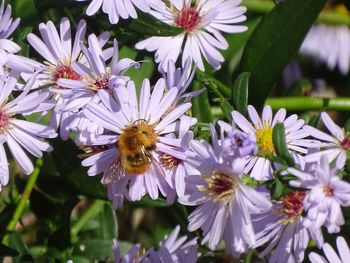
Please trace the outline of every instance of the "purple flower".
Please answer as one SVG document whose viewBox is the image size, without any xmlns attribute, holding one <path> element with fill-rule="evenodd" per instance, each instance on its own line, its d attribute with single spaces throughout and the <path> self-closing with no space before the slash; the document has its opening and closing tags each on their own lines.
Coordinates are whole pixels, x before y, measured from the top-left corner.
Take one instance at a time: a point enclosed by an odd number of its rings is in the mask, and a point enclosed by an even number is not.
<svg viewBox="0 0 350 263">
<path fill-rule="evenodd" d="M 54 130 L 44 125 L 39 124 L 24 120 L 22 116 L 45 110 L 45 103 L 43 103 L 47 98 L 48 94 L 36 92 L 29 93 L 33 84 L 35 79 L 30 80 L 24 87 L 20 95 L 9 101 L 9 97 L 17 84 L 17 76 L 11 73 L 5 80 L 0 77 L 0 153 L 0 189 L 9 182 L 9 174 L 7 156 L 4 147 L 4 143 L 6 142 L 10 151 L 16 162 L 24 173 L 28 175 L 34 170 L 33 165 L 23 148 L 29 153 L 34 156 L 40 158 L 42 157 L 42 151 L 51 151 L 52 147 L 47 143 L 43 141 L 43 138 L 52 138 L 57 136 Z"/>
<path fill-rule="evenodd" d="M 350 256 L 350 250 L 347 244 L 345 239 L 342 237 L 337 237 L 336 241 L 338 250 L 338 255 L 335 251 L 328 243 L 323 244 L 323 249 L 324 253 L 327 258 L 327 259 L 313 252 L 309 254 L 309 258 L 312 263 L 345 263 L 349 262 Z"/>
<path fill-rule="evenodd" d="M 110 23 L 114 24 L 118 23 L 120 17 L 123 19 L 131 18 L 135 19 L 137 18 L 137 14 L 136 10 L 134 6 L 135 6 L 142 11 L 147 13 L 151 11 L 150 7 L 162 4 L 161 0 L 117 0 L 119 1 L 113 0 L 92 0 L 86 11 L 86 15 L 90 16 L 94 15 L 102 6 L 102 11 L 108 14 L 109 19 Z M 84 0 L 75 0 L 78 1 L 86 1 Z"/>
<path fill-rule="evenodd" d="M 254 137 L 248 134 L 242 132 L 238 130 L 234 130 L 234 131 L 228 133 L 224 140 L 222 142 L 222 155 L 224 159 L 240 158 L 252 155 L 256 155 L 257 153 L 257 149 L 256 142 Z"/>
<path fill-rule="evenodd" d="M 307 213 L 307 217 L 316 228 L 320 228 L 324 224 L 327 228 L 329 233 L 336 233 L 340 231 L 340 226 L 345 223 L 340 206 L 350 206 L 350 184 L 342 180 L 337 175 L 337 168 L 330 169 L 328 160 L 326 157 L 322 157 L 320 165 L 313 165 L 306 173 L 293 168 L 289 168 L 288 172 L 298 177 L 300 180 L 291 181 L 290 184 L 295 187 L 309 190 L 306 195 L 304 202 L 304 206 Z"/>
<path fill-rule="evenodd" d="M 309 140 L 305 139 L 309 134 L 304 129 L 304 120 L 298 119 L 297 115 L 292 115 L 286 118 L 286 110 L 283 108 L 277 111 L 274 117 L 270 106 L 266 105 L 263 110 L 261 119 L 253 106 L 249 105 L 248 108 L 248 114 L 251 121 L 250 123 L 243 115 L 236 111 L 232 111 L 233 122 L 245 133 L 255 140 L 258 148 L 258 153 L 254 155 L 250 155 L 245 170 L 246 173 L 250 173 L 251 177 L 257 180 L 262 181 L 268 180 L 272 178 L 273 171 L 272 162 L 266 157 L 269 155 L 274 155 L 275 153 L 272 137 L 272 133 L 273 129 L 277 123 L 283 123 L 285 127 L 286 139 L 287 146 L 295 160 L 303 168 L 304 163 L 302 154 L 306 154 L 310 144 Z"/>
<path fill-rule="evenodd" d="M 315 162 L 319 160 L 322 155 L 326 155 L 330 162 L 336 161 L 336 168 L 341 169 L 345 166 L 347 152 L 350 148 L 350 135 L 346 132 L 336 124 L 333 121 L 326 112 L 321 112 L 321 118 L 326 127 L 332 135 L 329 135 L 315 128 L 306 125 L 305 128 L 310 135 L 322 141 L 317 141 L 313 144 L 313 148 L 323 148 L 310 154 L 304 157 L 306 162 Z"/>
<path fill-rule="evenodd" d="M 158 80 L 151 94 L 150 83 L 147 79 L 143 81 L 139 102 L 138 101 L 134 84 L 131 80 L 126 87 L 121 86 L 114 90 L 118 101 L 107 97 L 101 97 L 101 103 L 91 102 L 82 112 L 90 119 L 110 133 L 99 136 L 91 146 L 104 146 L 108 149 L 93 155 L 82 162 L 83 166 L 91 166 L 88 172 L 89 176 L 104 172 L 102 182 L 108 186 L 110 197 L 114 202 L 114 206 L 120 206 L 123 198 L 127 197 L 130 201 L 140 200 L 147 192 L 153 200 L 159 197 L 158 189 L 171 202 L 174 198 L 174 191 L 167 182 L 165 172 L 160 158 L 164 154 L 183 160 L 187 158 L 189 153 L 181 144 L 181 139 L 169 138 L 164 136 L 178 131 L 178 119 L 191 107 L 190 103 L 182 104 L 173 109 L 169 110 L 177 97 L 178 91 L 175 87 L 166 93 L 163 79 Z"/>
<path fill-rule="evenodd" d="M 0 26 L 1 24 L 0 31 L 0 57 L 1 75 L 5 74 L 4 73 L 2 67 L 6 64 L 7 64 L 10 59 L 9 53 L 10 54 L 12 54 L 18 52 L 21 48 L 19 45 L 12 41 L 13 40 L 8 39 L 10 36 L 18 26 L 20 22 L 20 19 L 18 18 L 13 21 L 12 17 L 11 19 L 11 14 L 12 10 L 11 5 L 7 5 L 5 10 L 5 4 L 4 0 L 2 0 L 0 8 Z"/>
<path fill-rule="evenodd" d="M 119 54 L 118 42 L 114 40 L 114 44 L 112 49 L 107 49 L 103 51 L 98 39 L 93 33 L 88 38 L 89 48 L 81 44 L 82 53 L 87 60 L 72 63 L 72 68 L 79 77 L 75 79 L 70 79 L 63 76 L 57 81 L 59 88 L 55 91 L 60 94 L 64 101 L 60 105 L 55 108 L 60 112 L 77 113 L 71 115 L 71 120 L 72 124 L 69 128 L 75 130 L 78 134 L 78 138 L 77 142 L 80 144 L 88 140 L 92 140 L 103 131 L 99 126 L 91 122 L 80 112 L 88 103 L 94 99 L 98 102 L 101 96 L 111 96 L 114 88 L 126 85 L 130 78 L 123 74 L 132 66 L 138 67 L 139 63 L 127 58 L 118 60 Z M 112 57 L 111 67 L 107 66 L 107 61 Z"/>
<path fill-rule="evenodd" d="M 194 185 L 196 189 L 178 200 L 185 205 L 197 205 L 198 207 L 190 214 L 188 230 L 193 231 L 202 228 L 204 237 L 202 244 L 208 243 L 208 247 L 212 250 L 216 248 L 219 243 L 224 240 L 227 252 L 237 257 L 242 253 L 255 246 L 255 236 L 251 220 L 251 214 L 258 213 L 269 208 L 271 204 L 265 197 L 253 189 L 243 184 L 240 179 L 242 172 L 241 159 L 237 159 L 234 165 L 230 162 L 224 161 L 221 157 L 221 153 L 222 149 L 217 139 L 217 135 L 212 126 L 211 131 L 213 142 L 213 147 L 205 141 L 194 141 L 190 144 L 197 155 L 186 160 L 196 169 L 196 173 L 189 176 L 187 182 Z"/>
<path fill-rule="evenodd" d="M 327 67 L 331 70 L 338 68 L 343 75 L 347 75 L 349 71 L 350 65 L 350 30 L 348 26 L 344 25 L 331 25 L 319 24 L 313 26 L 308 34 L 305 39 L 300 49 L 301 53 L 315 57 L 318 60 L 322 62 L 327 64 Z"/>
<path fill-rule="evenodd" d="M 306 228 L 303 223 L 304 219 L 302 215 L 304 210 L 303 203 L 305 196 L 305 192 L 296 191 L 284 196 L 278 201 L 274 203 L 272 209 L 266 211 L 259 214 L 254 215 L 253 219 L 256 236 L 256 242 L 255 246 L 258 247 L 270 241 L 264 250 L 260 254 L 261 257 L 269 256 L 269 263 L 302 262 L 304 258 L 305 249 L 307 248 L 310 238 L 315 239 L 319 247 L 323 244 L 323 237 L 319 229 L 316 229 L 311 226 Z"/>
<path fill-rule="evenodd" d="M 151 52 L 156 51 L 155 60 L 159 65 L 160 71 L 166 71 L 170 60 L 176 62 L 181 52 L 181 49 L 184 44 L 182 55 L 182 67 L 189 60 L 195 63 L 200 70 L 204 72 L 204 65 L 202 55 L 210 65 L 216 69 L 220 69 L 220 64 L 224 59 L 217 49 L 228 49 L 228 44 L 220 31 L 228 33 L 239 33 L 247 30 L 247 27 L 243 26 L 233 25 L 246 20 L 246 18 L 243 14 L 247 11 L 245 7 L 240 6 L 240 1 L 231 0 L 217 1 L 213 1 L 199 0 L 195 2 L 188 0 L 169 0 L 168 4 L 162 3 L 156 6 L 154 11 L 149 12 L 156 18 L 172 26 L 178 27 L 184 29 L 181 34 L 174 36 L 154 36 L 147 39 L 136 44 L 136 49 L 145 49 Z"/>
<path fill-rule="evenodd" d="M 187 236 L 178 237 L 180 229 L 178 225 L 171 233 L 170 235 L 165 237 L 163 241 L 161 241 L 159 245 L 159 249 L 152 248 L 148 250 L 142 254 L 140 248 L 142 247 L 138 244 L 134 245 L 122 258 L 120 251 L 119 244 L 117 240 L 113 240 L 113 250 L 115 257 L 115 262 L 118 263 L 193 263 L 197 262 L 198 254 L 198 247 L 196 239 L 197 238 L 187 241 Z"/>
</svg>

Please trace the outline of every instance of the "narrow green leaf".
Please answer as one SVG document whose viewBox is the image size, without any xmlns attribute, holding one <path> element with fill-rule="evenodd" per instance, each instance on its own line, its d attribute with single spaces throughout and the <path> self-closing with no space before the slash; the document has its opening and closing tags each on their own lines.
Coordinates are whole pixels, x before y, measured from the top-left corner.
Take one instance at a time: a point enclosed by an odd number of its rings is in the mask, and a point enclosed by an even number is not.
<svg viewBox="0 0 350 263">
<path fill-rule="evenodd" d="M 275 200 L 279 199 L 282 195 L 283 191 L 283 185 L 282 181 L 278 178 L 275 178 L 274 183 L 275 184 L 274 187 L 272 195 L 272 199 Z"/>
<path fill-rule="evenodd" d="M 231 122 L 232 121 L 232 117 L 231 114 L 234 108 L 232 106 L 226 99 L 221 99 L 220 102 L 220 106 L 222 111 L 225 118 Z"/>
<path fill-rule="evenodd" d="M 285 0 L 277 5 L 271 12 L 265 15 L 249 39 L 244 52 L 241 63 L 241 71 L 246 72 L 251 72 L 251 76 L 249 90 L 249 103 L 261 108 L 274 84 L 278 79 L 282 71 L 289 62 L 291 58 L 295 56 L 305 36 L 311 27 L 313 23 L 325 5 L 327 0 Z"/>
<path fill-rule="evenodd" d="M 237 111 L 239 111 L 241 114 L 246 115 L 247 111 L 248 98 L 249 78 L 250 80 L 251 73 L 247 72 L 242 72 L 236 79 L 233 85 L 233 88 L 231 94 L 231 103 Z"/>
<path fill-rule="evenodd" d="M 99 217 L 99 222 L 101 222 L 99 229 L 99 236 L 97 237 L 100 237 L 106 240 L 107 239 L 112 239 L 117 237 L 117 219 L 114 211 L 111 204 L 109 203 L 105 203 L 103 209 L 102 213 L 99 214 L 98 219 Z"/>
<path fill-rule="evenodd" d="M 283 159 L 288 165 L 293 166 L 295 165 L 294 159 L 293 159 L 288 150 L 288 148 L 286 142 L 286 138 L 284 124 L 282 123 L 277 123 L 273 129 L 272 135 L 273 139 L 273 143 L 276 154 L 278 156 L 282 157 Z"/>
<path fill-rule="evenodd" d="M 203 92 L 198 96 L 192 99 L 192 112 L 193 116 L 197 118 L 199 122 L 210 123 L 213 119 L 212 114 L 210 108 L 210 104 L 208 96 L 208 92 L 206 90 Z M 197 90 L 201 88 L 201 83 L 197 81 L 194 81 L 194 85 L 192 89 Z"/>
<path fill-rule="evenodd" d="M 90 262 L 94 262 L 98 260 L 100 260 L 104 258 L 114 258 L 112 248 L 112 240 L 100 239 L 88 239 L 77 243 L 74 247 L 73 254 L 73 256 L 77 256 L 86 257 L 90 259 Z"/>
</svg>

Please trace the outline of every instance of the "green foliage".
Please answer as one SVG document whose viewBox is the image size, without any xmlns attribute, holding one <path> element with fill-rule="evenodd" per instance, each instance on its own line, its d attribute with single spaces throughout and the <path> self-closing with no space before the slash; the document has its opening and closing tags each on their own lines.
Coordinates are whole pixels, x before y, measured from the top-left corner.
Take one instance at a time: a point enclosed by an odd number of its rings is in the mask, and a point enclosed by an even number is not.
<svg viewBox="0 0 350 263">
<path fill-rule="evenodd" d="M 251 74 L 248 72 L 242 72 L 236 79 L 233 85 L 233 88 L 231 92 L 231 99 L 230 101 L 234 108 L 242 114 L 245 115 L 247 114 L 248 94 L 249 86 L 249 81 Z"/>
<path fill-rule="evenodd" d="M 277 5 L 273 10 L 265 15 L 254 31 L 247 44 L 241 62 L 241 72 L 251 72 L 249 91 L 249 103 L 259 108 L 263 105 L 273 86 L 278 79 L 282 71 L 289 62 L 295 55 L 299 48 L 306 34 L 322 9 L 325 6 L 326 0 L 286 0 Z"/>
<path fill-rule="evenodd" d="M 293 158 L 290 154 L 286 143 L 286 137 L 284 125 L 283 123 L 278 123 L 274 126 L 272 134 L 273 140 L 273 145 L 277 156 L 281 157 L 288 165 L 292 166 L 296 165 Z"/>
</svg>

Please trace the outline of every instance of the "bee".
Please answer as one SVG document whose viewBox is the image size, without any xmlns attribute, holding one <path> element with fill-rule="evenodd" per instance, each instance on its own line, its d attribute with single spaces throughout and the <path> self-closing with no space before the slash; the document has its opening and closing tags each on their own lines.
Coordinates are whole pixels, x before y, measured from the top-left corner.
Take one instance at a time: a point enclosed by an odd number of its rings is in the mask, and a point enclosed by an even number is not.
<svg viewBox="0 0 350 263">
<path fill-rule="evenodd" d="M 138 175 L 142 174 L 149 170 L 152 163 L 157 161 L 152 156 L 151 152 L 156 149 L 157 135 L 154 130 L 153 126 L 148 124 L 146 120 L 138 120 L 128 127 L 124 129 L 117 142 L 117 147 L 119 151 L 119 155 L 111 164 L 109 168 L 106 172 L 102 181 L 104 184 L 108 184 L 116 179 L 118 180 L 124 177 L 126 173 Z"/>
</svg>

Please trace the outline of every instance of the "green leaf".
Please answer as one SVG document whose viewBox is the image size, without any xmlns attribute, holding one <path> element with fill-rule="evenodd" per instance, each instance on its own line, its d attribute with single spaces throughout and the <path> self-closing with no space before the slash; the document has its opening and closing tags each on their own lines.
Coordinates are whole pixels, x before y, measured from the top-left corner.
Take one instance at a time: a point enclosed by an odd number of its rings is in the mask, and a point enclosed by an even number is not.
<svg viewBox="0 0 350 263">
<path fill-rule="evenodd" d="M 276 154 L 278 156 L 282 157 L 283 159 L 288 165 L 293 166 L 295 165 L 294 159 L 293 159 L 288 150 L 288 148 L 286 142 L 286 138 L 284 124 L 282 123 L 277 123 L 273 129 L 272 135 L 273 139 L 273 143 Z"/>
<path fill-rule="evenodd" d="M 232 117 L 231 114 L 234 108 L 232 106 L 226 99 L 220 99 L 220 106 L 222 111 L 225 118 L 231 122 L 232 121 Z"/>
<path fill-rule="evenodd" d="M 206 89 L 204 92 L 203 92 L 198 96 L 192 99 L 192 112 L 193 116 L 197 118 L 199 122 L 209 123 L 212 122 L 213 118 L 212 116 L 210 102 L 209 103 L 208 93 Z M 193 90 L 197 90 L 201 88 L 201 83 L 197 81 L 194 81 Z"/>
<path fill-rule="evenodd" d="M 112 240 L 98 239 L 87 239 L 89 240 L 84 240 L 77 243 L 74 247 L 73 251 L 73 255 L 76 256 L 86 257 L 90 259 L 90 262 L 95 262 L 95 260 L 99 260 L 103 259 L 107 257 L 112 258 L 114 258 L 112 248 Z"/>
<path fill-rule="evenodd" d="M 81 166 L 81 160 L 76 156 L 81 153 L 75 145 L 71 140 L 66 141 L 62 141 L 57 139 L 50 142 L 53 144 L 54 150 L 52 153 L 53 158 L 56 164 L 56 166 L 61 176 L 65 178 L 74 188 L 77 193 L 86 195 L 87 196 L 95 198 L 103 199 L 107 200 L 107 193 L 105 187 L 100 183 L 101 177 L 99 176 L 88 176 L 86 169 Z"/>
<path fill-rule="evenodd" d="M 129 25 L 129 30 L 139 33 L 143 35 L 158 36 L 175 36 L 180 34 L 184 32 L 182 28 L 174 27 L 162 22 L 159 20 L 148 14 L 142 13 L 141 15 L 140 13 L 138 19 L 134 19 Z"/>
<path fill-rule="evenodd" d="M 156 200 L 151 199 L 149 196 L 145 196 L 139 201 L 132 202 L 131 205 L 134 206 L 139 207 L 137 206 L 144 207 L 142 206 L 151 207 L 166 207 L 171 206 L 164 199 L 160 198 Z"/>
<path fill-rule="evenodd" d="M 282 181 L 278 178 L 275 178 L 274 183 L 275 184 L 274 187 L 272 195 L 272 199 L 275 200 L 279 199 L 282 196 L 283 192 L 283 185 Z"/>
<path fill-rule="evenodd" d="M 236 79 L 233 85 L 233 88 L 231 94 L 231 103 L 237 111 L 238 111 L 245 116 L 247 112 L 248 96 L 249 81 L 251 74 L 248 72 L 242 72 Z"/>
<path fill-rule="evenodd" d="M 112 239 L 117 237 L 118 228 L 117 219 L 114 211 L 111 204 L 109 203 L 105 203 L 103 209 L 102 213 L 100 213 L 97 217 L 99 222 L 101 223 L 98 229 L 98 238 L 107 239 L 107 240 Z"/>
<path fill-rule="evenodd" d="M 285 0 L 277 5 L 271 12 L 265 15 L 253 33 L 248 42 L 243 55 L 241 63 L 241 71 L 246 72 L 251 72 L 251 76 L 249 90 L 249 103 L 254 105 L 259 108 L 263 106 L 264 102 L 273 86 L 278 79 L 282 71 L 292 58 L 298 51 L 302 41 L 326 3 L 326 0 Z"/>
</svg>

